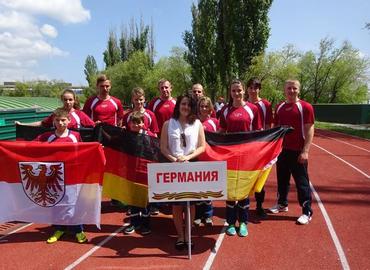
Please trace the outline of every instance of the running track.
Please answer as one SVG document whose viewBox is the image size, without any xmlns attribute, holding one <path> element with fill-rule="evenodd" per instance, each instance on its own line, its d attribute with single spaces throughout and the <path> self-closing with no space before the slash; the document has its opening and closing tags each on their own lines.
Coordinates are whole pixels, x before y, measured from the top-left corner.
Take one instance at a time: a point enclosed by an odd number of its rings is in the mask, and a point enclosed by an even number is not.
<svg viewBox="0 0 370 270">
<path fill-rule="evenodd" d="M 136 234 L 126 235 L 121 234 L 123 214 L 112 209 L 107 202 L 103 202 L 102 227 L 100 231 L 92 226 L 84 227 L 90 242 L 86 244 L 76 244 L 72 236 L 68 236 L 50 246 L 44 242 L 51 231 L 49 226 L 41 224 L 26 224 L 9 226 L 1 225 L 0 238 L 0 269 L 228 269 L 370 269 L 370 141 L 356 138 L 337 133 L 317 130 L 310 153 L 309 169 L 314 199 L 313 207 L 314 215 L 310 224 L 306 226 L 295 225 L 295 221 L 300 214 L 293 180 L 291 186 L 289 212 L 274 215 L 270 214 L 267 220 L 260 221 L 254 214 L 255 203 L 252 197 L 250 216 L 249 236 L 245 238 L 224 236 L 223 232 L 224 212 L 224 202 L 216 202 L 213 228 L 200 227 L 193 230 L 193 237 L 195 244 L 191 260 L 188 260 L 187 253 L 174 250 L 175 235 L 174 227 L 168 213 L 152 218 L 152 234 L 145 237 Z M 275 170 L 266 184 L 266 198 L 264 206 L 269 207 L 275 203 L 276 183 Z"/>
</svg>

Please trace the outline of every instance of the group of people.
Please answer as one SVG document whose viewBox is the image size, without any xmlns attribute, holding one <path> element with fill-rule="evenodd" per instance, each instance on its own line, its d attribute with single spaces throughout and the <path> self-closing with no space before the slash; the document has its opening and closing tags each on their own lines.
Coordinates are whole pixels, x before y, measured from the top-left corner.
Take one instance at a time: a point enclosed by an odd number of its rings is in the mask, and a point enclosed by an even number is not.
<svg viewBox="0 0 370 270">
<path fill-rule="evenodd" d="M 267 210 L 271 213 L 288 212 L 288 196 L 291 175 L 293 176 L 297 189 L 299 203 L 302 208 L 302 214 L 297 220 L 297 224 L 308 224 L 312 218 L 311 194 L 307 169 L 309 149 L 314 135 L 314 115 L 312 106 L 299 98 L 300 84 L 298 80 L 286 80 L 284 88 L 285 100 L 276 106 L 274 116 L 271 103 L 260 97 L 261 83 L 258 79 L 250 79 L 245 86 L 242 80 L 232 80 L 228 90 L 228 104 L 220 96 L 215 107 L 206 95 L 202 85 L 198 83 L 193 85 L 192 89 L 176 98 L 172 97 L 172 86 L 170 81 L 163 79 L 158 82 L 159 97 L 154 98 L 145 108 L 145 91 L 141 88 L 133 88 L 131 98 L 132 108 L 125 112 L 120 100 L 110 95 L 111 82 L 104 74 L 97 78 L 97 95 L 89 98 L 81 111 L 77 97 L 72 90 L 64 90 L 61 96 L 63 107 L 56 110 L 53 114 L 42 121 L 29 124 L 36 126 L 55 126 L 55 131 L 39 136 L 36 140 L 42 141 L 79 142 L 80 138 L 78 133 L 70 131 L 69 128 L 90 127 L 100 123 L 104 123 L 124 128 L 130 131 L 160 138 L 160 150 L 169 162 L 193 162 L 206 148 L 205 132 L 217 132 L 232 133 L 268 129 L 274 126 L 287 125 L 293 127 L 293 131 L 286 135 L 283 141 L 283 149 L 277 160 L 277 204 Z M 248 228 L 249 196 L 239 201 L 226 201 L 226 220 L 228 224 L 226 234 L 233 236 L 237 234 L 242 237 L 248 236 Z M 181 250 L 193 244 L 189 238 L 187 213 L 184 202 L 171 203 L 174 224 L 177 232 L 176 249 Z M 131 207 L 130 224 L 123 230 L 127 234 L 137 231 L 144 235 L 151 233 L 149 206 L 145 208 Z M 211 201 L 202 201 L 190 206 L 190 219 L 195 227 L 203 223 L 207 226 L 212 226 L 213 207 Z M 56 226 L 56 231 L 46 242 L 55 243 L 67 229 L 75 232 L 78 243 L 88 241 L 81 225 L 68 228 L 64 226 Z M 265 194 L 263 190 L 255 194 L 257 215 L 263 218 L 268 217 L 263 206 Z"/>
</svg>

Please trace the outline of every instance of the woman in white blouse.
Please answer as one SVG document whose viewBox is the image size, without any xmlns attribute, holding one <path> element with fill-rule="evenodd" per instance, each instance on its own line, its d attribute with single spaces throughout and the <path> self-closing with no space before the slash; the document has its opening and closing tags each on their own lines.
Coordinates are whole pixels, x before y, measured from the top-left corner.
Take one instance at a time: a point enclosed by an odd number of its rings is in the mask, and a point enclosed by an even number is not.
<svg viewBox="0 0 370 270">
<path fill-rule="evenodd" d="M 164 123 L 161 134 L 160 148 L 163 155 L 171 162 L 187 162 L 194 159 L 205 151 L 205 137 L 203 127 L 201 123 L 197 118 L 196 111 L 196 102 L 188 95 L 178 96 L 173 115 L 170 119 Z M 175 245 L 176 249 L 181 250 L 188 246 L 189 239 L 185 239 L 189 234 L 185 208 L 186 204 L 182 203 L 173 203 L 172 209 L 174 222 L 178 237 Z M 191 224 L 194 218 L 195 212 L 194 205 L 192 205 L 190 210 L 191 214 Z M 183 229 L 185 222 L 185 233 Z"/>
</svg>

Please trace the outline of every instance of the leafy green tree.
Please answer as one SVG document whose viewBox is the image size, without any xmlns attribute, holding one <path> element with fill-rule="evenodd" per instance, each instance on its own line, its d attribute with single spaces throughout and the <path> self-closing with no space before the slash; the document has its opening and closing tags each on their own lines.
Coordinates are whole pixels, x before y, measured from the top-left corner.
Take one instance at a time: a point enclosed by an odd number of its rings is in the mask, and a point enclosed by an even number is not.
<svg viewBox="0 0 370 270">
<path fill-rule="evenodd" d="M 208 95 L 214 99 L 217 94 L 217 92 L 220 88 L 220 75 L 218 74 L 217 61 L 215 53 L 217 48 L 217 34 L 216 36 L 217 28 L 217 0 L 203 0 L 198 2 L 198 8 L 193 4 L 191 9 L 192 11 L 192 31 L 185 31 L 183 38 L 188 50 L 185 54 L 185 58 L 192 67 L 192 79 L 193 83 L 202 83 Z"/>
<path fill-rule="evenodd" d="M 188 49 L 186 57 L 193 69 L 193 76 L 198 79 L 204 80 L 206 85 L 212 88 L 217 87 L 217 91 L 211 91 L 221 93 L 225 91 L 231 79 L 235 77 L 240 77 L 246 72 L 254 57 L 264 52 L 267 45 L 270 29 L 268 23 L 268 11 L 272 4 L 272 0 L 238 0 L 234 1 L 222 0 L 199 0 L 197 7 L 192 6 L 192 13 L 193 17 L 192 30 L 184 33 L 184 42 Z"/>
<path fill-rule="evenodd" d="M 332 39 L 324 38 L 320 43 L 318 52 L 308 51 L 304 53 L 300 53 L 291 46 L 285 47 L 282 51 L 274 52 L 264 55 L 257 56 L 252 60 L 252 64 L 244 76 L 245 80 L 251 77 L 259 77 L 262 81 L 262 95 L 275 102 L 283 98 L 282 91 L 285 80 L 289 78 L 295 78 L 299 80 L 301 84 L 301 98 L 313 103 L 361 103 L 366 101 L 368 78 L 367 72 L 370 66 L 369 59 L 364 57 L 346 41 L 340 47 L 335 47 Z"/>
<path fill-rule="evenodd" d="M 104 51 L 103 56 L 104 61 L 107 68 L 113 66 L 118 63 L 120 62 L 120 49 L 118 45 L 116 34 L 111 30 L 109 33 L 109 35 L 107 45 L 107 49 Z"/>
<path fill-rule="evenodd" d="M 97 64 L 95 59 L 92 55 L 88 55 L 85 61 L 85 66 L 84 72 L 86 77 L 86 81 L 88 82 L 89 87 L 94 87 L 96 79 L 96 77 L 99 71 L 98 70 Z"/>
<path fill-rule="evenodd" d="M 127 61 L 128 59 L 134 52 L 139 51 L 145 52 L 148 54 L 153 66 L 154 60 L 154 48 L 153 29 L 153 25 L 149 26 L 144 24 L 142 17 L 139 26 L 132 18 L 129 26 L 130 30 L 128 34 L 127 27 L 122 27 L 119 43 L 121 56 L 121 61 Z"/>
</svg>

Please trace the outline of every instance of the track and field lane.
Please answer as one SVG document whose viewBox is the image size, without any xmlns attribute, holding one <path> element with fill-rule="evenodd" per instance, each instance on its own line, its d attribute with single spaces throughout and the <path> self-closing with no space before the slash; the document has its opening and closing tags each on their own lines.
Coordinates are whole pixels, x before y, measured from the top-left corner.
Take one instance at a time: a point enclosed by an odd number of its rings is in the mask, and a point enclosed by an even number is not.
<svg viewBox="0 0 370 270">
<path fill-rule="evenodd" d="M 350 165 L 328 153 L 320 138 L 315 137 L 314 142 L 320 144 L 322 149 L 314 147 L 311 150 L 310 164 L 311 180 L 325 207 L 342 246 L 350 268 L 355 269 L 366 269 L 370 264 L 370 259 L 368 255 L 370 251 L 370 242 L 366 240 L 370 238 L 370 220 L 367 218 L 370 214 L 370 184 L 367 177 L 353 168 L 361 164 L 362 158 L 361 157 L 357 160 L 352 157 Z M 330 146 L 330 150 L 340 149 L 341 155 L 336 151 L 340 158 L 348 160 L 349 153 L 353 153 L 353 149 L 345 147 L 339 142 L 332 141 L 326 144 Z"/>
</svg>

